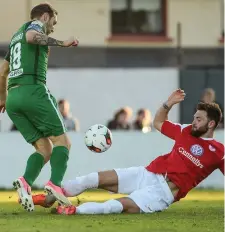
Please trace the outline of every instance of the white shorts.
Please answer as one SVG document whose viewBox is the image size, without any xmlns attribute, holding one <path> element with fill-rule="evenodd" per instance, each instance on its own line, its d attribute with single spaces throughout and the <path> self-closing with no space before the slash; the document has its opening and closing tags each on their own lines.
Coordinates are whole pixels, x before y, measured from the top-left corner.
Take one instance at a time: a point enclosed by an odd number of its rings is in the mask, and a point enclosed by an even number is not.
<svg viewBox="0 0 225 232">
<path fill-rule="evenodd" d="M 138 206 L 141 210 L 141 212 L 147 213 L 151 213 L 159 211 L 163 211 L 163 210 L 168 208 L 168 206 L 172 204 L 174 200 L 174 197 L 163 175 L 157 174 L 147 171 L 145 167 L 130 167 L 132 168 L 119 169 L 115 169 L 118 176 L 118 192 L 124 194 L 129 194 L 129 198 L 133 200 Z"/>
</svg>

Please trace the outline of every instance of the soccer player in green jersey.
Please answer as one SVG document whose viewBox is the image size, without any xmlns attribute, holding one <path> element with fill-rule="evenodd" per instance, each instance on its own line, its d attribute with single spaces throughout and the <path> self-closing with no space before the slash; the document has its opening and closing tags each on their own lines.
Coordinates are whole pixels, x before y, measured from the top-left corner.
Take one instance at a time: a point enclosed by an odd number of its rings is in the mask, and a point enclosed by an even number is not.
<svg viewBox="0 0 225 232">
<path fill-rule="evenodd" d="M 51 170 L 51 178 L 45 186 L 45 190 L 49 193 L 53 194 L 60 204 L 71 205 L 70 201 L 65 197 L 61 187 L 61 183 L 67 168 L 67 163 L 71 144 L 66 134 L 66 130 L 57 106 L 56 100 L 50 93 L 46 85 L 46 74 L 48 62 L 48 54 L 49 46 L 69 47 L 78 45 L 78 41 L 72 37 L 65 41 L 60 41 L 47 36 L 54 31 L 54 27 L 57 22 L 57 11 L 48 3 L 36 5 L 31 11 L 31 20 L 23 25 L 13 36 L 10 43 L 8 52 L 0 69 L 0 113 L 6 110 L 9 116 L 26 141 L 34 146 L 36 151 L 28 158 L 24 175 L 15 180 L 13 184 L 19 195 L 21 205 L 28 211 L 34 211 L 34 206 L 31 194 L 31 187 L 41 171 L 44 165 L 50 160 Z"/>
</svg>

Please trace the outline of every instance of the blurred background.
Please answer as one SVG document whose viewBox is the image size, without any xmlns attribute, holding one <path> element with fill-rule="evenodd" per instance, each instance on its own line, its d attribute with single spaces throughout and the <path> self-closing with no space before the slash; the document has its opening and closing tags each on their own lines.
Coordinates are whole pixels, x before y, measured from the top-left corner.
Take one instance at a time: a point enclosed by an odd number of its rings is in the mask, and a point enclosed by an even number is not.
<svg viewBox="0 0 225 232">
<path fill-rule="evenodd" d="M 184 89 L 187 94 L 186 100 L 171 111 L 169 119 L 175 122 L 184 123 L 191 123 L 196 104 L 200 101 L 219 103 L 223 111 L 224 99 L 224 0 L 48 0 L 59 13 L 58 18 L 58 24 L 52 37 L 63 40 L 73 35 L 81 42 L 78 48 L 51 48 L 47 81 L 49 89 L 59 102 L 59 107 L 67 127 L 71 134 L 74 152 L 83 156 L 84 161 L 76 162 L 77 157 L 73 159 L 75 165 L 68 175 L 80 174 L 98 169 L 107 168 L 120 165 L 122 167 L 139 164 L 143 165 L 154 157 L 171 149 L 171 143 L 164 136 L 157 135 L 152 126 L 152 120 L 157 109 L 173 90 L 179 87 Z M 0 0 L 0 60 L 4 58 L 7 51 L 9 42 L 14 32 L 24 23 L 29 20 L 29 13 L 34 5 L 44 2 L 37 0 Z M 112 130 L 119 130 L 113 133 L 115 140 L 114 144 L 104 157 L 93 156 L 84 146 L 83 139 L 83 133 L 92 125 L 97 123 L 104 124 Z M 20 149 L 22 153 L 29 150 L 28 146 L 16 132 L 16 129 L 5 112 L 0 118 L 0 142 L 7 152 L 14 153 L 13 149 Z M 223 121 L 216 134 L 217 138 L 223 143 Z M 88 165 L 88 162 L 93 162 L 89 169 L 81 169 L 82 165 Z M 8 147 L 9 141 L 14 141 L 15 148 Z M 145 155 L 137 161 L 136 155 L 140 153 Z M 116 153 L 120 162 L 116 161 Z M 129 155 L 129 163 L 125 154 Z M 121 152 L 125 156 L 120 158 Z"/>
<path fill-rule="evenodd" d="M 147 125 L 151 122 L 157 108 L 161 102 L 165 100 L 172 90 L 178 87 L 184 88 L 187 94 L 186 101 L 178 108 L 171 112 L 171 119 L 183 123 L 191 122 L 195 106 L 201 98 L 205 88 L 213 88 L 207 94 L 212 95 L 210 100 L 216 100 L 222 107 L 224 103 L 224 90 L 224 62 L 223 57 L 224 15 L 223 0 L 48 0 L 59 11 L 58 24 L 53 37 L 63 40 L 73 34 L 80 42 L 80 46 L 76 49 L 51 48 L 48 77 L 48 86 L 52 93 L 60 100 L 67 99 L 65 117 L 74 117 L 75 130 L 85 131 L 88 127 L 95 123 L 107 124 L 114 119 L 122 108 L 127 107 L 127 117 L 119 117 L 118 123 L 111 124 L 112 128 L 123 129 L 138 128 L 142 125 L 116 125 L 119 124 L 134 124 L 137 119 Z M 44 1 L 34 0 L 0 0 L 1 5 L 0 10 L 0 57 L 3 58 L 6 53 L 8 44 L 14 32 L 25 22 L 29 20 L 29 14 L 32 7 Z M 1 118 L 0 130 L 4 132 L 12 129 L 10 121 L 6 115 Z M 144 111 L 143 115 L 137 116 L 140 110 Z M 73 127 L 69 124 L 69 130 Z"/>
</svg>

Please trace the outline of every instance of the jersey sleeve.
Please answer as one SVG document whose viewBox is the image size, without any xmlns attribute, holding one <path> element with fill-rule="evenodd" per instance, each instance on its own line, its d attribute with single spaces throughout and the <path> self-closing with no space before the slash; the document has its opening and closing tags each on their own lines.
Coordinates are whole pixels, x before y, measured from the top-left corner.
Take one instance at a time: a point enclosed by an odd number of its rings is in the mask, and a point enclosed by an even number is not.
<svg viewBox="0 0 225 232">
<path fill-rule="evenodd" d="M 37 21 L 33 21 L 33 23 L 32 21 L 28 27 L 27 26 L 26 32 L 30 30 L 34 30 L 40 33 L 44 33 L 43 26 L 41 23 L 42 22 Z"/>
<path fill-rule="evenodd" d="M 167 120 L 163 123 L 161 130 L 161 133 L 170 138 L 174 140 L 176 140 L 176 137 L 180 135 L 182 130 L 182 125 L 180 124 L 173 123 Z"/>
<path fill-rule="evenodd" d="M 9 62 L 10 62 L 10 51 L 8 51 L 4 59 Z"/>
</svg>

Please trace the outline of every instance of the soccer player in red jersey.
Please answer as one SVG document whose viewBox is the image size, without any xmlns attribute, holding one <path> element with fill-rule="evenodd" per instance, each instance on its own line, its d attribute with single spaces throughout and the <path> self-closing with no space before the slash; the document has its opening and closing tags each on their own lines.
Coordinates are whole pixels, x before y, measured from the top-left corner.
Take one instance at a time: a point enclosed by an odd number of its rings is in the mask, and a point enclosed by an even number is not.
<svg viewBox="0 0 225 232">
<path fill-rule="evenodd" d="M 98 188 L 117 193 L 128 194 L 128 196 L 119 199 L 107 201 L 103 203 L 91 202 L 85 203 L 78 206 L 70 206 L 66 207 L 62 206 L 58 206 L 55 210 L 56 213 L 69 215 L 76 214 L 101 214 L 120 213 L 124 212 L 129 213 L 151 213 L 165 210 L 173 203 L 185 197 L 188 192 L 213 172 L 215 170 L 219 168 L 224 175 L 224 145 L 217 141 L 213 137 L 214 131 L 223 116 L 218 105 L 214 103 L 199 103 L 192 124 L 188 125 L 182 125 L 173 123 L 168 120 L 168 114 L 171 108 L 184 100 L 185 94 L 183 90 L 179 89 L 171 94 L 168 99 L 158 110 L 154 119 L 154 127 L 163 134 L 175 141 L 172 151 L 167 154 L 160 156 L 153 161 L 146 167 L 134 167 L 122 169 L 116 169 L 109 171 L 91 173 L 85 176 L 78 177 L 63 184 L 65 195 L 69 197 L 78 195 L 87 189 L 94 188 Z M 33 196 L 36 203 L 43 206 L 50 206 L 49 200 L 50 196 Z"/>
</svg>

